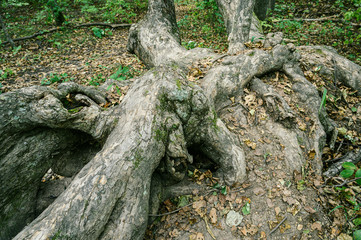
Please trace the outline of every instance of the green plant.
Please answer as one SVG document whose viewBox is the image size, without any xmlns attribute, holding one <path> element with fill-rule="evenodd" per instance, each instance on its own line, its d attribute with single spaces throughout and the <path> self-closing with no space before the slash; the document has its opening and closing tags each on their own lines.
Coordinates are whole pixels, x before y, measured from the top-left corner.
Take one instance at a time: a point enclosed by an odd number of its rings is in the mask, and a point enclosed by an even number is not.
<svg viewBox="0 0 361 240">
<path fill-rule="evenodd" d="M 90 82 L 89 80 L 89 85 L 96 86 L 98 86 L 105 81 L 105 77 L 101 74 L 97 74 L 99 75 L 92 76 Z"/>
<path fill-rule="evenodd" d="M 184 15 L 184 17 L 177 22 L 183 36 L 182 37 L 183 40 L 182 45 L 188 49 L 199 47 L 210 47 L 218 49 L 226 49 L 226 37 L 227 35 L 223 20 L 215 0 L 204 0 L 200 1 L 190 0 L 184 1 L 177 1 L 182 5 L 186 4 L 190 6 L 193 10 Z"/>
<path fill-rule="evenodd" d="M 105 31 L 104 30 L 97 27 L 93 27 L 92 29 L 93 33 L 96 37 L 101 38 L 105 35 Z"/>
<path fill-rule="evenodd" d="M 0 70 L 0 80 L 6 79 L 10 76 L 14 74 L 14 73 L 11 69 L 7 68 L 4 70 Z"/>
<path fill-rule="evenodd" d="M 60 83 L 70 81 L 74 79 L 72 77 L 68 77 L 68 74 L 66 73 L 59 74 L 55 73 L 51 73 L 49 76 L 43 79 L 42 78 L 41 85 L 50 85 L 54 83 Z"/>
<path fill-rule="evenodd" d="M 188 41 L 190 42 L 182 42 L 182 44 L 185 48 L 189 50 L 190 49 L 192 49 L 198 47 L 203 47 L 204 45 L 203 43 L 199 43 L 192 41 Z"/>
<path fill-rule="evenodd" d="M 339 175 L 346 181 L 342 184 L 335 186 L 335 190 L 339 192 L 338 193 L 339 198 L 343 201 L 343 205 L 339 205 L 332 209 L 330 213 L 339 208 L 344 209 L 346 220 L 352 220 L 353 226 L 354 235 L 358 236 L 361 234 L 360 230 L 357 229 L 361 227 L 361 215 L 360 217 L 361 203 L 358 199 L 356 194 L 348 187 L 346 183 L 356 182 L 361 187 L 361 170 L 356 165 L 351 162 L 344 162 L 342 165 L 343 169 Z"/>
<path fill-rule="evenodd" d="M 18 46 L 13 49 L 13 55 L 16 55 L 22 47 L 21 45 Z"/>
<path fill-rule="evenodd" d="M 227 187 L 223 185 L 220 185 L 218 182 L 214 184 L 213 187 L 213 188 L 218 190 L 222 193 L 220 194 L 227 195 L 228 191 L 227 193 Z M 218 193 L 214 192 L 215 195 L 218 195 L 216 194 Z"/>
<path fill-rule="evenodd" d="M 133 77 L 133 74 L 131 72 L 131 67 L 127 66 L 124 66 L 120 65 L 116 72 L 109 77 L 112 79 L 119 81 L 125 80 Z"/>
<path fill-rule="evenodd" d="M 107 0 L 104 7 L 103 6 L 102 10 L 105 10 L 102 16 L 109 21 L 113 22 L 121 20 L 123 22 L 125 22 L 132 23 L 134 19 L 140 11 L 145 10 L 147 6 L 147 1 L 143 0 L 136 0 L 132 1 L 128 0 Z"/>
<path fill-rule="evenodd" d="M 321 101 L 320 108 L 319 107 L 319 112 L 321 112 L 322 108 L 324 108 L 326 103 L 327 91 L 327 89 L 324 89 L 323 94 Z"/>
</svg>

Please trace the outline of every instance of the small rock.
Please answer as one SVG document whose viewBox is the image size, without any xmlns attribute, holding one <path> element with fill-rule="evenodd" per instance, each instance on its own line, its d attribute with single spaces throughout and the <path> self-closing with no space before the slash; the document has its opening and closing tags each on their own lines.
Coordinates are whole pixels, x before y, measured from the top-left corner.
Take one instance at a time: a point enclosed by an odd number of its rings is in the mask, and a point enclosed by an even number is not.
<svg viewBox="0 0 361 240">
<path fill-rule="evenodd" d="M 235 210 L 231 210 L 227 215 L 226 220 L 226 224 L 230 227 L 234 226 L 238 226 L 242 221 L 243 220 L 243 216 L 239 213 L 234 211 Z"/>
</svg>

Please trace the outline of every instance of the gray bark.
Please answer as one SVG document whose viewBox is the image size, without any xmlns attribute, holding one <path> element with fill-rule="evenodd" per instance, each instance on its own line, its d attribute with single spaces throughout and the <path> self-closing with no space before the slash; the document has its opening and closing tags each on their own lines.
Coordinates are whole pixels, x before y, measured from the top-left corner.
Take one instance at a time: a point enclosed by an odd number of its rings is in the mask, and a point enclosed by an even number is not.
<svg viewBox="0 0 361 240">
<path fill-rule="evenodd" d="M 236 0 L 232 1 L 226 0 L 217 0 L 217 3 L 224 19 L 228 35 L 228 39 L 229 43 L 228 53 L 234 54 L 244 49 L 244 43 L 248 41 L 251 26 L 252 18 L 253 14 L 254 0 Z"/>
</svg>

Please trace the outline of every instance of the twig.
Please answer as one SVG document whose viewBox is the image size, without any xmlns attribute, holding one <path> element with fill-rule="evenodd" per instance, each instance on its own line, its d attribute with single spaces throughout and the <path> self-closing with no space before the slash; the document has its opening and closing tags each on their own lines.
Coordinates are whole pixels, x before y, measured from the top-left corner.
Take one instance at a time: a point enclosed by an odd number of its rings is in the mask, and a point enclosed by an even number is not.
<svg viewBox="0 0 361 240">
<path fill-rule="evenodd" d="M 152 217 L 156 217 L 170 215 L 179 211 L 188 206 L 192 205 L 195 201 L 194 201 L 190 203 L 173 211 L 161 214 L 149 214 L 148 216 Z M 211 189 L 206 193 L 208 194 L 203 195 L 204 197 L 215 191 L 217 191 L 217 189 Z"/>
<path fill-rule="evenodd" d="M 179 211 L 188 206 L 192 205 L 194 202 L 192 202 L 188 204 L 173 211 L 161 214 L 150 214 L 147 216 L 154 217 L 158 217 L 163 216 L 170 215 Z"/>
<path fill-rule="evenodd" d="M 336 151 L 336 154 L 339 152 L 343 144 L 344 140 L 343 138 L 339 146 Z"/>
<path fill-rule="evenodd" d="M 341 187 L 347 184 L 355 181 L 359 179 L 361 179 L 361 177 L 357 177 L 357 178 L 352 179 L 348 181 L 344 181 L 342 184 L 334 185 L 332 186 L 335 187 Z"/>
<path fill-rule="evenodd" d="M 287 216 L 285 217 L 284 218 L 269 234 L 270 235 L 278 229 L 283 223 L 287 218 Z"/>
<path fill-rule="evenodd" d="M 129 27 L 132 25 L 130 24 L 115 24 L 101 23 L 97 22 L 95 23 L 86 23 L 73 26 L 72 28 L 77 28 L 93 26 L 103 26 L 112 28 Z M 62 27 L 56 27 L 58 28 L 53 28 L 48 30 L 40 31 L 32 35 L 18 38 L 12 39 L 12 41 L 20 41 L 29 39 L 34 38 L 38 36 L 44 35 L 50 33 L 63 29 Z M 7 44 L 12 42 L 6 41 L 1 44 Z"/>
<path fill-rule="evenodd" d="M 133 24 L 112 24 L 106 23 L 96 22 L 94 23 L 87 23 L 76 25 L 74 28 L 86 27 L 91 26 L 103 26 L 112 28 L 129 27 Z"/>
<path fill-rule="evenodd" d="M 208 232 L 214 240 L 216 240 L 216 238 L 213 233 L 208 224 L 207 218 L 205 215 L 204 218 L 203 218 L 206 224 L 206 227 Z"/>
<path fill-rule="evenodd" d="M 346 24 L 345 20 L 339 19 L 333 19 L 333 17 L 338 17 L 338 15 L 336 15 L 332 16 L 319 18 L 314 18 L 310 19 L 304 18 L 284 19 L 280 19 L 272 20 L 273 22 L 290 21 L 303 21 L 307 22 L 318 21 L 328 21 L 341 22 Z M 349 24 L 353 26 L 361 26 L 361 24 L 350 22 Z"/>
<path fill-rule="evenodd" d="M 212 64 L 221 59 L 229 55 L 227 54 L 223 54 L 225 55 L 222 55 L 216 58 L 212 61 Z"/>
</svg>

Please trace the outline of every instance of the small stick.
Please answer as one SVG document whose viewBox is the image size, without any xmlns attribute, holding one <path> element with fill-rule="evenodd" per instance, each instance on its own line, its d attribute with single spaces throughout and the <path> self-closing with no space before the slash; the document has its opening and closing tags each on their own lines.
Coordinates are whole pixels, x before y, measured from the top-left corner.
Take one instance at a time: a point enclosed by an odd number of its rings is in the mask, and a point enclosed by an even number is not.
<svg viewBox="0 0 361 240">
<path fill-rule="evenodd" d="M 283 223 L 287 218 L 287 216 L 285 217 L 284 218 L 269 234 L 270 235 L 278 229 Z"/>
<path fill-rule="evenodd" d="M 147 216 L 154 217 L 158 217 L 163 216 L 170 215 L 179 211 L 188 206 L 192 205 L 194 203 L 192 202 L 188 204 L 173 211 L 161 214 L 156 214 L 152 215 L 154 214 L 150 214 Z"/>
<path fill-rule="evenodd" d="M 194 201 L 190 203 L 173 211 L 161 214 L 149 214 L 148 216 L 152 217 L 156 217 L 170 215 L 179 211 L 188 206 L 192 205 L 195 201 Z M 204 197 L 217 190 L 215 189 L 210 189 L 210 191 L 208 191 L 208 193 L 204 195 Z"/>
<path fill-rule="evenodd" d="M 347 184 L 355 181 L 359 179 L 361 179 L 361 177 L 357 177 L 357 178 L 352 179 L 348 181 L 345 181 L 341 184 L 335 185 L 332 187 L 341 187 Z"/>
<path fill-rule="evenodd" d="M 208 224 L 207 218 L 205 215 L 204 218 L 203 218 L 206 224 L 206 227 L 208 232 L 214 240 L 216 240 L 216 238 L 213 233 Z"/>
</svg>

